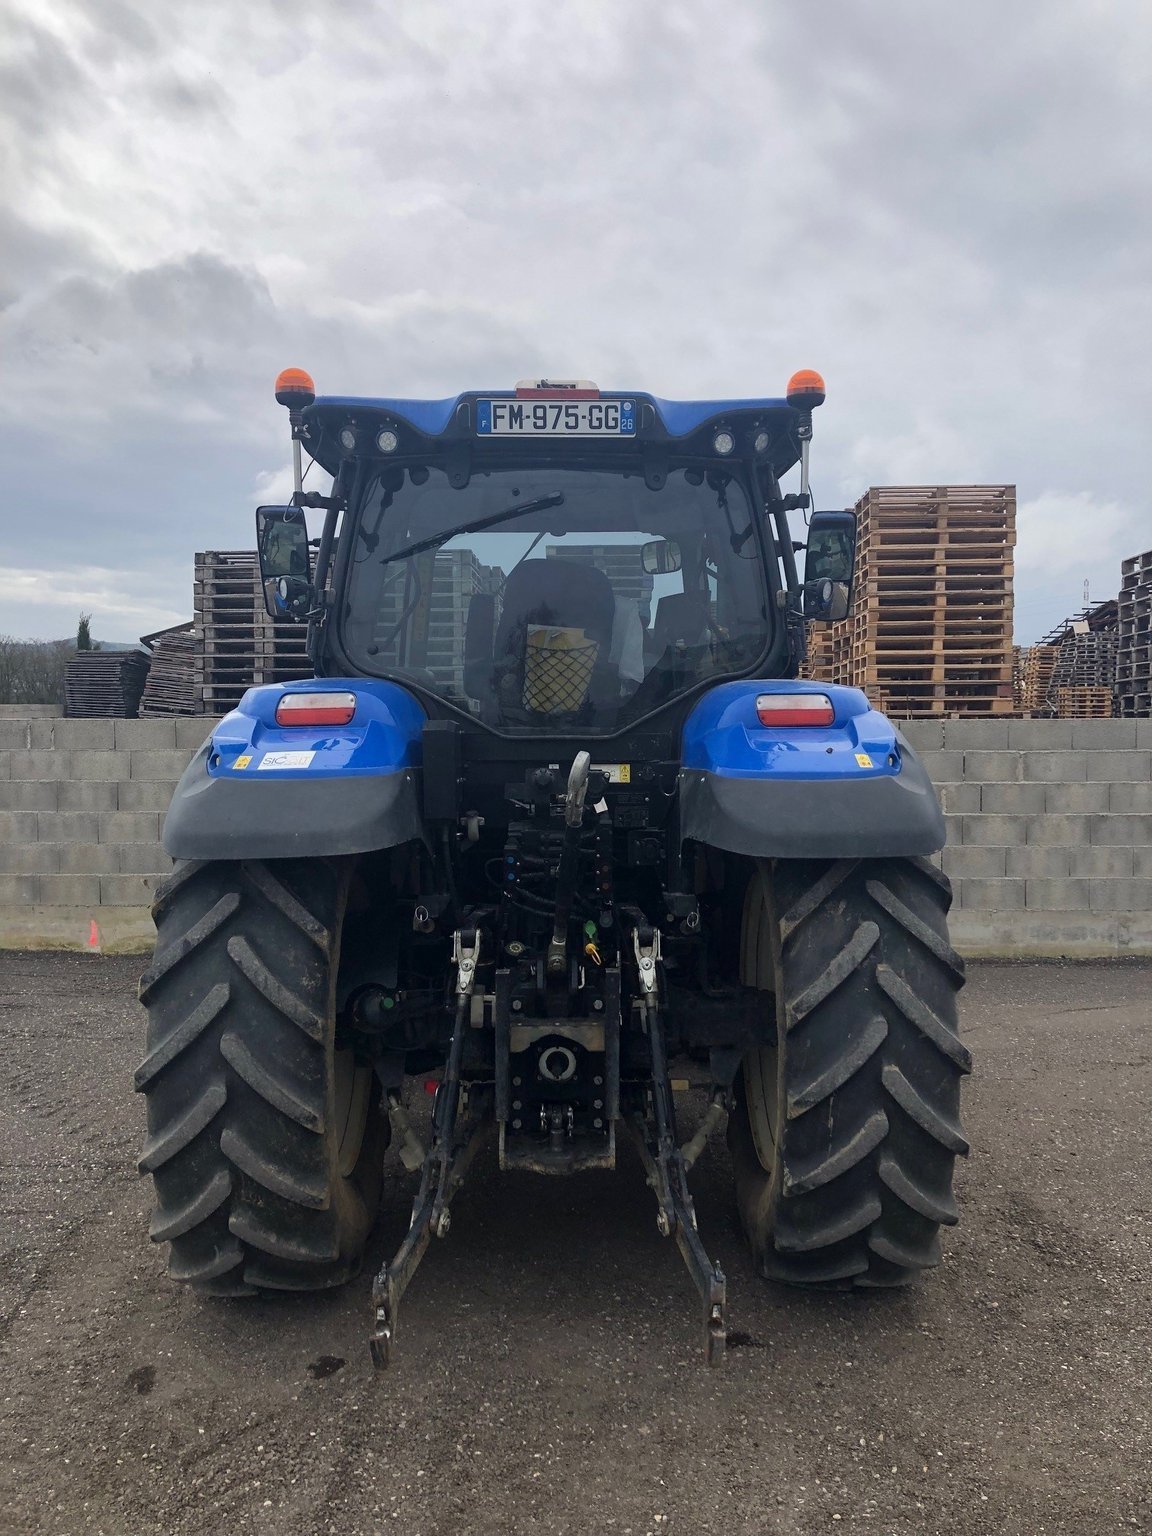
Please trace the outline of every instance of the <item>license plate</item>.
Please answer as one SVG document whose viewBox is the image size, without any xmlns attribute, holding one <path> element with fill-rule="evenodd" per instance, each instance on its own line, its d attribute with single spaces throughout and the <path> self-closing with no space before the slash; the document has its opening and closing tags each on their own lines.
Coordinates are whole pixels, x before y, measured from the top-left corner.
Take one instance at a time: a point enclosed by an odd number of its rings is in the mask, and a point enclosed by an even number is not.
<svg viewBox="0 0 1152 1536">
<path fill-rule="evenodd" d="M 476 430 L 478 435 L 568 437 L 619 437 L 636 435 L 635 402 L 630 400 L 592 401 L 541 401 L 502 399 L 476 401 Z"/>
</svg>

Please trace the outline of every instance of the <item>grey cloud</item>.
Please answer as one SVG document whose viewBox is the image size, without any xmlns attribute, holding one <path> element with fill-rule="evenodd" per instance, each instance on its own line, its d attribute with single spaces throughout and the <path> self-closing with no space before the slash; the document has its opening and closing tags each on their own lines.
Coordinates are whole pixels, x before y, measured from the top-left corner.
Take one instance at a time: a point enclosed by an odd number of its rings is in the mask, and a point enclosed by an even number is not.
<svg viewBox="0 0 1152 1536">
<path fill-rule="evenodd" d="M 155 26 L 149 17 L 165 17 L 169 7 L 159 8 L 130 0 L 71 0 L 70 4 L 57 7 L 71 17 L 78 46 L 93 63 L 103 65 L 122 58 L 126 53 L 143 58 L 153 58 L 160 52 L 165 40 L 164 28 Z"/>
<path fill-rule="evenodd" d="M 150 102 L 160 113 L 178 120 L 187 131 L 195 131 L 197 120 L 226 113 L 227 97 L 216 81 L 204 76 L 193 78 L 172 69 L 165 69 L 152 79 L 148 92 Z"/>
<path fill-rule="evenodd" d="M 14 209 L 0 204 L 0 248 L 3 252 L 3 262 L 0 266 L 0 311 L 4 310 L 32 288 L 54 279 L 65 272 L 92 265 L 92 254 L 80 237 L 69 231 L 49 231 L 38 227 L 19 216 Z"/>
<path fill-rule="evenodd" d="M 14 381 L 7 453 L 26 503 L 41 510 L 29 551 L 7 548 L 7 559 L 66 560 L 96 535 L 166 589 L 197 544 L 245 542 L 251 487 L 287 462 L 285 427 L 268 394 L 278 367 L 297 362 L 331 392 L 438 394 L 552 370 L 667 394 L 777 392 L 794 366 L 821 366 L 832 391 L 818 424 L 814 469 L 828 502 L 895 479 L 1016 480 L 1032 510 L 1022 528 L 1018 608 L 1026 626 L 1046 628 L 1079 598 L 1077 521 L 1095 516 L 1093 587 L 1139 534 L 1145 482 L 1141 422 L 1152 405 L 1147 154 L 1147 15 L 1070 0 L 1010 8 L 984 0 L 953 12 L 904 0 L 866 7 L 840 0 L 802 9 L 737 0 L 721 13 L 679 0 L 541 7 L 491 0 L 480 8 L 422 0 L 165 5 L 44 0 L 61 50 L 47 94 L 71 138 L 27 143 L 22 105 L 13 110 L 23 228 L 0 337 Z M 1044 560 L 1056 518 L 1067 561 Z M 82 135 L 68 114 L 84 101 Z"/>
<path fill-rule="evenodd" d="M 0 100 L 3 104 L 4 139 L 17 134 L 27 143 L 54 138 L 62 124 L 78 121 L 91 94 L 91 86 L 73 51 L 60 38 L 28 17 L 12 16 L 5 23 L 6 56 L 0 63 Z"/>
<path fill-rule="evenodd" d="M 810 75 L 786 75 L 785 84 L 850 202 L 874 200 L 913 226 L 933 229 L 989 266 L 1031 267 L 1034 281 L 1043 284 L 1106 269 L 1131 241 L 1147 239 L 1151 204 L 1136 189 L 1148 186 L 1149 68 L 1133 70 L 1127 59 L 1147 53 L 1147 23 L 1119 8 L 1104 26 L 1096 9 L 1081 5 L 1020 5 L 1007 12 L 993 0 L 978 0 L 958 10 L 903 3 L 877 8 L 836 1 L 819 9 L 818 52 Z M 810 15 L 783 8 L 778 21 L 794 46 Z"/>
</svg>

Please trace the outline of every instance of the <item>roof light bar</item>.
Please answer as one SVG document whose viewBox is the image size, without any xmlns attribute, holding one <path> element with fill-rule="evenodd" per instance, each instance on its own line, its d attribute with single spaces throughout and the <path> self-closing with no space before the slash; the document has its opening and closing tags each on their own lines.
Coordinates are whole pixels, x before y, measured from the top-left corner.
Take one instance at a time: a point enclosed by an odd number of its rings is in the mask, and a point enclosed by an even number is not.
<svg viewBox="0 0 1152 1536">
<path fill-rule="evenodd" d="M 819 693 L 764 693 L 757 696 L 756 703 L 757 716 L 762 725 L 774 727 L 799 726 L 811 727 L 828 726 L 834 723 L 835 713 L 831 700 L 827 695 Z"/>
<path fill-rule="evenodd" d="M 282 696 L 276 708 L 275 721 L 282 726 L 320 726 L 347 725 L 353 720 L 356 707 L 356 695 L 349 691 L 287 693 Z"/>
</svg>

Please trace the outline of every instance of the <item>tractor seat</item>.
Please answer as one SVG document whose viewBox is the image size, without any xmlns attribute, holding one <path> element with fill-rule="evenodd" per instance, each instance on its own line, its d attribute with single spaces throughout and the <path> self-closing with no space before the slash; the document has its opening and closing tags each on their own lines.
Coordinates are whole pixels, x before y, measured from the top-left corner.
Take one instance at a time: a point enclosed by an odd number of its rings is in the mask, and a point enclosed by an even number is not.
<svg viewBox="0 0 1152 1536">
<path fill-rule="evenodd" d="M 601 705 L 619 695 L 619 670 L 609 660 L 617 605 L 609 578 L 598 568 L 585 562 L 563 559 L 529 560 L 511 570 L 504 586 L 501 614 L 492 645 L 491 681 L 499 712 L 577 712 L 589 698 Z M 598 648 L 590 660 L 584 645 L 585 660 L 563 655 L 563 646 L 546 654 L 529 647 L 530 631 L 536 626 L 579 631 Z"/>
<path fill-rule="evenodd" d="M 711 612 L 708 593 L 704 591 L 687 591 L 661 597 L 658 602 L 653 625 L 654 653 L 659 657 L 670 647 L 681 645 L 692 647 L 706 644 L 710 637 L 709 621 Z"/>
<path fill-rule="evenodd" d="M 614 593 L 608 577 L 592 564 L 566 559 L 528 560 L 511 571 L 504 586 L 502 612 L 492 651 L 496 660 L 522 656 L 526 630 L 531 625 L 579 628 L 606 653 L 610 644 L 615 613 Z"/>
</svg>

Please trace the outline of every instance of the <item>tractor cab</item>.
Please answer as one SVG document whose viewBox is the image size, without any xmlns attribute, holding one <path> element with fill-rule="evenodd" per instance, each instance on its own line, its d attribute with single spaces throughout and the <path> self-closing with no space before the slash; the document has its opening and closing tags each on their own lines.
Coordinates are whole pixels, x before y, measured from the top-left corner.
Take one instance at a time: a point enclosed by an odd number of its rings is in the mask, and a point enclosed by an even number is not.
<svg viewBox="0 0 1152 1536">
<path fill-rule="evenodd" d="M 605 394 L 590 382 L 523 381 L 514 392 L 463 395 L 441 402 L 320 398 L 293 409 L 295 437 L 334 478 L 331 498 L 298 492 L 294 509 L 261 508 L 259 548 L 281 550 L 263 569 L 274 616 L 313 615 L 312 652 L 320 673 L 394 679 L 411 690 L 429 713 L 510 737 L 608 738 L 657 717 L 726 678 L 794 676 L 802 642 L 797 578 L 787 513 L 807 504 L 807 493 L 784 497 L 778 481 L 805 453 L 813 406 L 824 398 L 819 376 L 800 374 L 784 399 L 671 402 L 640 394 Z M 305 537 L 299 507 L 316 504 L 330 511 L 313 584 L 314 601 L 305 596 L 299 568 Z M 299 542 L 290 571 L 281 544 L 294 522 Z"/>
</svg>

